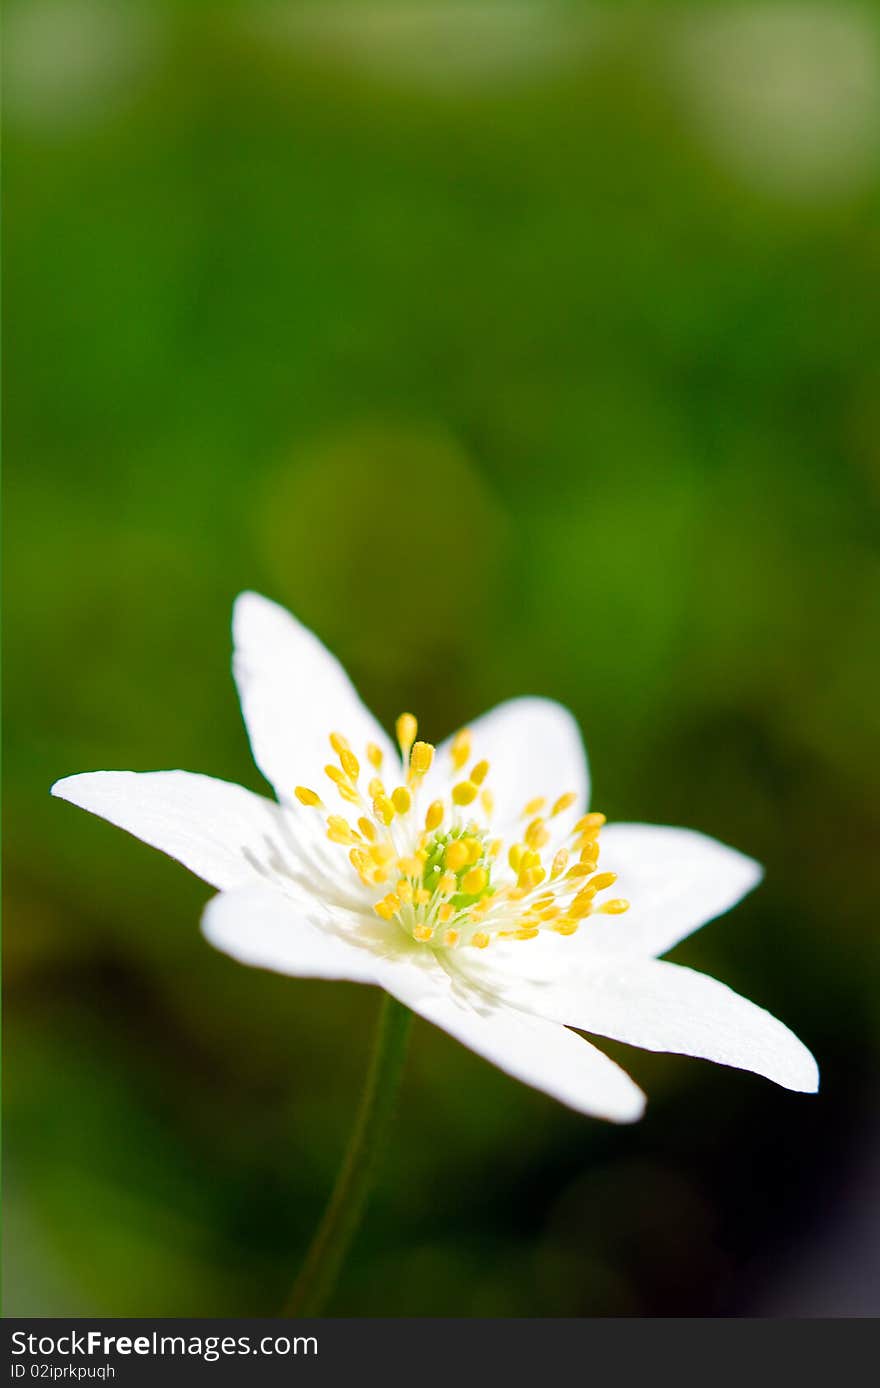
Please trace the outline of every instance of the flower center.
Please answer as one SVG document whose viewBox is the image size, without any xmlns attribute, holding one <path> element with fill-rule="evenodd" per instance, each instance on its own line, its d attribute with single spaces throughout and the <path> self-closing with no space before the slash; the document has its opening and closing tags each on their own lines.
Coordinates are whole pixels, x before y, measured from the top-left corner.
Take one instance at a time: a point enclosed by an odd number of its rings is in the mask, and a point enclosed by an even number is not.
<svg viewBox="0 0 880 1388">
<path fill-rule="evenodd" d="M 395 724 L 404 767 L 403 783 L 389 790 L 381 776 L 384 753 L 373 743 L 364 749 L 373 774 L 362 791 L 360 762 L 343 735 L 333 732 L 328 739 L 339 764 L 327 764 L 324 772 L 342 801 L 359 812 L 354 823 L 338 813 L 326 813 L 327 838 L 347 848 L 350 868 L 374 897 L 371 909 L 384 921 L 396 924 L 415 940 L 440 950 L 464 946 L 485 948 L 496 939 L 533 940 L 544 930 L 571 936 L 592 913 L 621 914 L 629 908 L 625 899 L 596 900 L 616 881 L 615 873 L 598 871 L 600 832 L 606 816 L 594 812 L 575 818 L 575 793 L 562 794 L 551 807 L 539 796 L 525 804 L 506 853 L 504 839 L 493 831 L 494 798 L 488 784 L 490 768 L 486 760 L 471 762 L 471 732 L 465 728 L 454 737 L 449 752 L 451 790 L 424 807 L 424 780 L 435 761 L 435 748 L 417 738 L 416 718 L 404 713 Z M 294 793 L 302 805 L 324 812 L 328 809 L 316 791 L 298 785 Z"/>
</svg>

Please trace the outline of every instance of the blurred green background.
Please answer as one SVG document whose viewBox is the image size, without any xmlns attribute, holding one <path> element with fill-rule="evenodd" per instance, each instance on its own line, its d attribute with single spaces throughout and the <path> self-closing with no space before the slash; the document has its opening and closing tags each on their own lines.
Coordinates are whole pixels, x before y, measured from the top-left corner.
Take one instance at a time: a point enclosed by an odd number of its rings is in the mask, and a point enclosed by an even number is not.
<svg viewBox="0 0 880 1388">
<path fill-rule="evenodd" d="M 581 1118 L 512 1081 L 424 1023 L 417 1024 L 393 1147 L 332 1312 L 373 1315 L 864 1315 L 877 1310 L 880 1215 L 877 986 L 878 618 L 880 7 L 839 1 L 731 4 L 358 3 L 188 5 L 137 0 L 11 0 L 6 7 L 6 1115 L 6 1313 L 39 1316 L 273 1314 L 284 1298 L 337 1168 L 365 1065 L 378 998 L 371 990 L 252 973 L 206 947 L 196 925 L 209 889 L 154 852 L 47 795 L 54 778 L 85 769 L 188 767 L 264 789 L 250 759 L 229 673 L 229 605 L 244 586 L 283 601 L 336 649 L 383 720 L 412 706 L 432 739 L 510 694 L 541 692 L 570 704 L 586 731 L 598 805 L 613 817 L 693 825 L 763 860 L 767 883 L 734 914 L 681 945 L 673 957 L 721 977 L 786 1020 L 818 1054 L 824 1083 L 818 1100 L 791 1095 L 747 1074 L 610 1046 L 652 1098 L 643 1124 L 620 1130 Z"/>
</svg>

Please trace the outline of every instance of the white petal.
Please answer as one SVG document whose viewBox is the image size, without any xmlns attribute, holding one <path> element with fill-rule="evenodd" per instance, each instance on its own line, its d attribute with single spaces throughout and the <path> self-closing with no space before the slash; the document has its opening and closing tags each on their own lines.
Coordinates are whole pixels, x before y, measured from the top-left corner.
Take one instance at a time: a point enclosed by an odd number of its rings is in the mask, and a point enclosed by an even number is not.
<svg viewBox="0 0 880 1388">
<path fill-rule="evenodd" d="M 375 983 L 379 982 L 371 950 L 356 946 L 317 923 L 318 917 L 308 901 L 297 902 L 275 887 L 262 886 L 221 893 L 208 903 L 202 917 L 202 930 L 212 945 L 243 963 L 294 976 Z"/>
<path fill-rule="evenodd" d="M 223 893 L 208 903 L 201 924 L 208 941 L 241 962 L 290 975 L 350 980 L 381 985 L 393 996 L 514 1077 L 545 1092 L 578 1111 L 619 1122 L 635 1121 L 643 1111 L 645 1097 L 629 1077 L 599 1050 L 563 1027 L 512 1009 L 500 1008 L 472 995 L 465 985 L 453 982 L 430 951 L 412 946 L 403 935 L 387 935 L 384 949 L 380 932 L 360 946 L 314 923 L 307 913 L 280 891 L 266 886 Z"/>
<path fill-rule="evenodd" d="M 551 1019 L 648 1050 L 691 1055 L 760 1074 L 791 1090 L 813 1093 L 818 1087 L 818 1070 L 813 1056 L 791 1031 L 769 1013 L 707 975 L 664 961 L 622 961 L 618 967 L 599 971 L 575 971 L 555 980 L 509 988 L 507 997 Z"/>
<path fill-rule="evenodd" d="M 610 869 L 619 875 L 612 894 L 629 899 L 631 909 L 621 916 L 592 916 L 575 938 L 579 949 L 606 956 L 659 956 L 702 925 L 729 910 L 762 879 L 762 868 L 754 860 L 697 831 L 644 824 L 610 824 L 603 829 L 600 840 L 602 870 Z"/>
<path fill-rule="evenodd" d="M 565 1027 L 477 997 L 464 988 L 426 989 L 423 982 L 414 986 L 402 971 L 389 971 L 383 979 L 385 988 L 414 1010 L 508 1074 L 584 1114 L 624 1123 L 636 1121 L 644 1111 L 645 1096 L 627 1074 L 600 1050 Z"/>
<path fill-rule="evenodd" d="M 331 732 L 346 735 L 362 764 L 367 741 L 376 742 L 399 769 L 399 756 L 375 718 L 365 707 L 340 663 L 313 634 L 282 607 L 254 593 L 245 592 L 236 600 L 233 617 L 234 656 L 233 667 L 254 759 L 282 802 L 291 802 L 296 785 L 304 785 L 336 800 L 322 767 L 336 760 L 327 740 Z"/>
<path fill-rule="evenodd" d="M 237 785 L 203 775 L 176 770 L 160 772 L 103 771 L 73 775 L 54 783 L 50 793 L 109 821 L 178 861 L 215 887 L 228 889 L 260 880 L 275 870 L 279 844 L 286 841 L 287 831 L 280 806 Z"/>
<path fill-rule="evenodd" d="M 528 697 L 504 702 L 468 725 L 472 734 L 473 761 L 488 759 L 490 768 L 487 784 L 495 800 L 494 828 L 503 835 L 512 831 L 526 803 L 542 795 L 550 806 L 565 792 L 574 792 L 577 798 L 569 817 L 583 813 L 589 794 L 589 779 L 586 755 L 577 722 L 568 710 L 552 700 Z M 437 757 L 438 775 L 449 777 L 451 737 L 439 747 Z"/>
</svg>

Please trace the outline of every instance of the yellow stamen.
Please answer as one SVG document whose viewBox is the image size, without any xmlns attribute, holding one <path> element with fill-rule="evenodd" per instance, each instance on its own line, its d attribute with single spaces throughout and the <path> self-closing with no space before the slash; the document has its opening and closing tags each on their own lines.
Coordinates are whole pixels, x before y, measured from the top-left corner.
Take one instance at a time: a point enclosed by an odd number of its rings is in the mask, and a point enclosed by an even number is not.
<svg viewBox="0 0 880 1388">
<path fill-rule="evenodd" d="M 595 892 L 601 891 L 613 885 L 617 880 L 617 874 L 610 872 L 604 872 L 598 874 L 589 881 L 589 887 Z"/>
<path fill-rule="evenodd" d="M 427 942 L 433 937 L 433 929 L 430 925 L 424 924 L 418 924 L 413 927 L 413 935 L 415 939 L 421 942 Z"/>
<path fill-rule="evenodd" d="M 373 808 L 376 815 L 386 826 L 390 825 L 395 815 L 395 807 L 392 801 L 386 796 L 382 795 L 376 797 L 373 803 Z"/>
<path fill-rule="evenodd" d="M 523 809 L 522 814 L 523 818 L 530 818 L 540 813 L 544 807 L 546 802 L 545 797 L 535 797 L 526 804 Z"/>
<path fill-rule="evenodd" d="M 392 845 L 386 841 L 372 843 L 369 850 L 370 857 L 378 864 L 381 865 L 389 862 L 394 855 L 394 849 Z"/>
<path fill-rule="evenodd" d="M 538 818 L 529 823 L 525 833 L 525 840 L 529 847 L 533 849 L 539 849 L 544 846 L 549 840 L 550 836 L 542 819 Z"/>
<path fill-rule="evenodd" d="M 452 797 L 453 803 L 460 806 L 471 804 L 478 794 L 478 788 L 470 781 L 463 781 L 454 786 L 452 792 Z"/>
<path fill-rule="evenodd" d="M 451 872 L 458 872 L 468 861 L 468 851 L 464 842 L 460 838 L 452 841 L 446 847 L 444 855 L 444 864 Z"/>
<path fill-rule="evenodd" d="M 422 741 L 418 741 L 413 744 L 410 763 L 412 773 L 417 776 L 423 776 L 430 770 L 434 756 L 434 746 Z"/>
<path fill-rule="evenodd" d="M 576 802 L 577 796 L 575 792 L 567 792 L 558 798 L 554 804 L 551 814 L 555 816 L 570 808 Z"/>
<path fill-rule="evenodd" d="M 577 932 L 579 925 L 579 921 L 564 918 L 557 922 L 553 929 L 561 935 L 568 936 L 572 935 Z"/>
<path fill-rule="evenodd" d="M 629 910 L 630 904 L 628 900 L 624 899 L 612 899 L 599 907 L 598 912 L 613 915 L 622 914 Z"/>
<path fill-rule="evenodd" d="M 425 823 L 425 827 L 427 831 L 431 832 L 437 829 L 442 821 L 444 813 L 444 807 L 442 801 L 437 800 L 430 805 L 426 814 Z"/>
<path fill-rule="evenodd" d="M 418 854 L 398 859 L 398 869 L 408 877 L 417 878 L 421 878 L 424 865 L 424 854 Z"/>
<path fill-rule="evenodd" d="M 571 831 L 573 835 L 589 833 L 593 833 L 599 830 L 607 822 L 605 814 L 594 812 L 585 815 L 576 822 Z"/>
<path fill-rule="evenodd" d="M 389 921 L 393 918 L 395 912 L 394 908 L 389 905 L 387 899 L 383 899 L 373 905 L 373 910 L 378 916 L 384 920 Z"/>
<path fill-rule="evenodd" d="M 385 789 L 383 781 L 378 777 L 373 777 L 368 784 L 368 791 L 371 798 L 374 799 L 385 794 Z"/>
<path fill-rule="evenodd" d="M 469 729 L 462 729 L 454 737 L 451 749 L 451 756 L 453 767 L 456 771 L 460 770 L 469 759 L 471 750 L 471 734 Z"/>
<path fill-rule="evenodd" d="M 417 734 L 417 720 L 412 714 L 402 713 L 396 721 L 396 729 L 397 739 L 405 762 L 406 762 Z"/>
<path fill-rule="evenodd" d="M 321 807 L 323 803 L 320 797 L 315 791 L 303 786 L 297 786 L 295 789 L 295 796 L 302 805 L 310 807 Z"/>
<path fill-rule="evenodd" d="M 474 934 L 471 939 L 471 944 L 480 949 L 485 949 L 490 943 L 490 936 L 485 932 L 480 931 Z"/>
<path fill-rule="evenodd" d="M 342 844 L 351 844 L 355 839 L 355 835 L 346 820 L 340 816 L 330 815 L 327 820 L 328 832 L 328 837 L 331 841 Z"/>
<path fill-rule="evenodd" d="M 594 892 L 588 887 L 578 894 L 573 900 L 568 908 L 568 912 L 571 917 L 575 919 L 581 919 L 592 913 L 594 901 Z"/>
<path fill-rule="evenodd" d="M 329 741 L 332 748 L 337 755 L 341 755 L 344 750 L 350 750 L 350 745 L 346 737 L 338 732 L 332 732 L 329 736 Z"/>
<path fill-rule="evenodd" d="M 522 844 L 513 844 L 508 853 L 508 863 L 514 872 L 518 872 L 520 867 L 524 849 Z"/>
<path fill-rule="evenodd" d="M 452 895 L 457 889 L 457 879 L 451 871 L 443 874 L 438 882 L 437 889 L 440 894 L 445 896 Z"/>
<path fill-rule="evenodd" d="M 356 782 L 360 772 L 360 766 L 357 757 L 349 749 L 345 748 L 339 754 L 341 764 L 345 773 L 351 782 Z"/>
<path fill-rule="evenodd" d="M 381 768 L 383 760 L 383 753 L 380 747 L 372 742 L 367 743 L 367 757 L 371 765 L 377 770 Z"/>
<path fill-rule="evenodd" d="M 569 854 L 567 850 L 563 848 L 558 851 L 554 857 L 551 868 L 551 880 L 561 875 L 567 866 Z"/>
<path fill-rule="evenodd" d="M 395 809 L 399 814 L 404 815 L 408 812 L 411 807 L 412 801 L 410 791 L 405 787 L 399 786 L 392 792 L 391 799 Z"/>
<path fill-rule="evenodd" d="M 362 817 L 357 820 L 358 827 L 365 838 L 371 842 L 375 841 L 377 834 L 375 826 L 371 820 L 365 817 Z"/>
<path fill-rule="evenodd" d="M 443 942 L 444 946 L 451 948 L 458 944 L 460 936 L 458 931 L 454 929 L 447 930 L 443 937 Z"/>
<path fill-rule="evenodd" d="M 462 890 L 468 895 L 477 895 L 484 890 L 488 883 L 488 873 L 484 867 L 472 867 L 464 876 L 462 880 Z"/>
<path fill-rule="evenodd" d="M 479 839 L 472 837 L 467 837 L 461 840 L 467 852 L 467 856 L 465 861 L 467 865 L 471 865 L 477 862 L 482 855 L 482 844 Z"/>
<path fill-rule="evenodd" d="M 482 760 L 475 764 L 470 773 L 470 780 L 477 785 L 480 786 L 486 778 L 490 769 L 488 761 Z"/>
<path fill-rule="evenodd" d="M 500 838 L 496 838 L 489 843 L 487 852 L 490 857 L 497 858 L 503 846 L 503 840 Z"/>
<path fill-rule="evenodd" d="M 480 799 L 482 807 L 487 817 L 491 817 L 494 809 L 494 797 L 492 793 L 489 789 L 484 788 L 481 792 Z"/>
<path fill-rule="evenodd" d="M 438 918 L 441 923 L 445 924 L 451 919 L 454 913 L 454 909 L 451 903 L 447 902 L 440 907 L 438 913 Z"/>
<path fill-rule="evenodd" d="M 413 889 L 409 882 L 403 879 L 397 883 L 395 888 L 397 896 L 402 903 L 408 903 L 412 901 L 413 895 Z"/>
</svg>

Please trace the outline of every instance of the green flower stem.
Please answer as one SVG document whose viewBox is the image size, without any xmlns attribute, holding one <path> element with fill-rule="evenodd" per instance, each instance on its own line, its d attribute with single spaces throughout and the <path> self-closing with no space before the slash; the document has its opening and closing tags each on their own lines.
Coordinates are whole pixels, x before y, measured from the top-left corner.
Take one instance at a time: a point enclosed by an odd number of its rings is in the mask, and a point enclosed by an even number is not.
<svg viewBox="0 0 880 1388">
<path fill-rule="evenodd" d="M 361 1219 L 391 1122 L 404 1063 L 412 1015 L 411 1010 L 386 993 L 382 1005 L 371 1063 L 351 1139 L 330 1200 L 283 1313 L 290 1316 L 319 1315 L 333 1290 L 342 1265 Z"/>
</svg>

